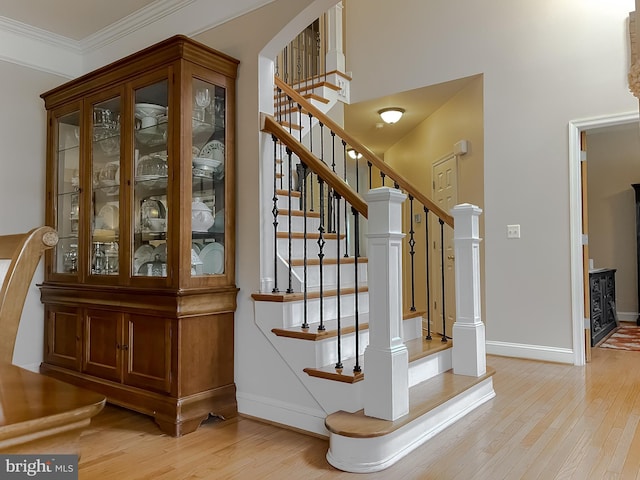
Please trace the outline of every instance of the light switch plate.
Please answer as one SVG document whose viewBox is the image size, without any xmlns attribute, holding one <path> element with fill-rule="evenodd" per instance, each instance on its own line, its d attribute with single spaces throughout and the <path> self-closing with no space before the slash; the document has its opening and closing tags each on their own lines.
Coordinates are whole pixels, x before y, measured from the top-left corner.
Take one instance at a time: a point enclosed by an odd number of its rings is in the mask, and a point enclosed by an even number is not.
<svg viewBox="0 0 640 480">
<path fill-rule="evenodd" d="M 516 239 L 520 238 L 520 227 L 519 223 L 514 225 L 507 225 L 507 238 Z"/>
</svg>

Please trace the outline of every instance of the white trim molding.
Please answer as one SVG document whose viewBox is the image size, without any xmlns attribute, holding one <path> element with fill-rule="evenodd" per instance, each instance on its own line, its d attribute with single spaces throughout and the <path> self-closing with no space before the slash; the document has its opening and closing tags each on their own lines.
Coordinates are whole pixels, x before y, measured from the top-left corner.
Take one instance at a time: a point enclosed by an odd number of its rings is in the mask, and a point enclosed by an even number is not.
<svg viewBox="0 0 640 480">
<path fill-rule="evenodd" d="M 158 32 L 162 32 L 162 39 L 177 34 L 193 36 L 273 2 L 275 0 L 237 0 L 233 2 L 211 2 L 207 0 L 157 0 L 147 6 L 96 32 L 78 41 L 4 17 L 0 17 L 0 61 L 6 61 L 71 79 L 79 76 L 110 61 L 111 56 L 121 57 L 158 40 Z M 101 53 L 109 45 L 109 52 Z M 127 37 L 127 42 L 117 42 Z"/>
<path fill-rule="evenodd" d="M 82 73 L 82 53 L 79 42 L 52 33 L 5 17 L 0 17 L 0 60 L 16 64 L 67 78 L 74 78 Z"/>
<path fill-rule="evenodd" d="M 487 341 L 486 346 L 487 354 L 528 359 L 533 360 L 572 364 L 574 363 L 574 351 L 570 349 L 533 345 L 520 344 L 507 342 L 491 341 Z"/>
<path fill-rule="evenodd" d="M 283 426 L 296 428 L 306 432 L 310 432 L 325 437 L 329 437 L 329 433 L 324 424 L 327 413 L 320 409 L 305 408 L 298 405 L 280 401 L 258 395 L 237 391 L 236 396 L 238 407 L 238 413 L 248 416 L 275 423 Z"/>
<path fill-rule="evenodd" d="M 585 365 L 584 319 L 587 315 L 584 309 L 583 265 L 582 252 L 582 200 L 581 177 L 581 161 L 582 155 L 580 141 L 581 132 L 600 128 L 627 124 L 638 121 L 640 117 L 638 111 L 626 113 L 616 114 L 571 121 L 568 126 L 569 132 L 569 179 L 570 201 L 570 254 L 571 276 L 571 289 L 573 340 L 573 364 L 578 365 Z"/>
</svg>

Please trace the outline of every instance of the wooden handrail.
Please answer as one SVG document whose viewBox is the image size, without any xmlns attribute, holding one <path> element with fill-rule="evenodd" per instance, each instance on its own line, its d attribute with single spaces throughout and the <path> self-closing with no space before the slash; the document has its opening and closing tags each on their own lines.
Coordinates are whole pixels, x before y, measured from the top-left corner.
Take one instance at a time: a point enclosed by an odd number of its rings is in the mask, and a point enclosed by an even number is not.
<svg viewBox="0 0 640 480">
<path fill-rule="evenodd" d="M 294 101 L 301 105 L 305 111 L 310 113 L 342 139 L 365 158 L 369 162 L 390 178 L 406 192 L 421 203 L 447 224 L 453 228 L 454 224 L 454 219 L 434 202 L 419 191 L 412 183 L 397 172 L 395 170 L 348 133 L 339 125 L 314 106 L 279 78 L 275 77 L 275 84 L 279 88 Z"/>
<path fill-rule="evenodd" d="M 341 178 L 313 154 L 284 128 L 271 116 L 263 113 L 261 116 L 262 131 L 274 135 L 293 152 L 297 155 L 306 166 L 316 174 L 347 201 L 362 215 L 368 219 L 368 206 L 365 200 L 356 192 Z"/>
</svg>

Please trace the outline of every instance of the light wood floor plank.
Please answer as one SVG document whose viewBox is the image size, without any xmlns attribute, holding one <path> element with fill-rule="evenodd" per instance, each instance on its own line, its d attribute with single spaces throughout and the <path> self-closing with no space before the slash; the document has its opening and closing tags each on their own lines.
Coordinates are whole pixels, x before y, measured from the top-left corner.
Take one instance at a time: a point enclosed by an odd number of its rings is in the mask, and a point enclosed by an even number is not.
<svg viewBox="0 0 640 480">
<path fill-rule="evenodd" d="M 497 396 L 452 426 L 387 470 L 365 476 L 340 472 L 329 465 L 325 457 L 328 447 L 328 441 L 242 417 L 225 421 L 209 420 L 195 432 L 180 438 L 172 438 L 162 434 L 149 417 L 108 405 L 92 422 L 81 438 L 80 480 L 121 480 L 252 479 L 280 480 L 293 478 L 307 480 L 378 479 L 435 480 L 509 480 L 531 478 L 546 480 L 573 479 L 640 479 L 640 352 L 627 352 L 594 348 L 592 364 L 583 367 L 490 356 L 487 363 L 497 371 L 493 379 Z"/>
</svg>

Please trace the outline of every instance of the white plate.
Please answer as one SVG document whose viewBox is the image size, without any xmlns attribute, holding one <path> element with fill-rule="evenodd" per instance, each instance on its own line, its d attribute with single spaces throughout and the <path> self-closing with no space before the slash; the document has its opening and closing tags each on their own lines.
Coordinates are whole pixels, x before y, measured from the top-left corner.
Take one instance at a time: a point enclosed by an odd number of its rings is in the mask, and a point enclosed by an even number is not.
<svg viewBox="0 0 640 480">
<path fill-rule="evenodd" d="M 153 258 L 154 247 L 148 244 L 143 244 L 135 251 L 134 256 L 134 266 L 133 270 L 135 274 L 139 273 L 141 265 L 154 259 Z"/>
<path fill-rule="evenodd" d="M 136 103 L 135 105 L 136 115 L 138 118 L 143 117 L 157 116 L 166 115 L 167 107 L 155 104 L 145 103 Z"/>
<path fill-rule="evenodd" d="M 206 158 L 214 159 L 219 161 L 224 162 L 224 144 L 217 140 L 212 140 L 203 146 L 199 154 L 199 157 Z"/>
<path fill-rule="evenodd" d="M 207 244 L 200 252 L 199 256 L 203 263 L 203 274 L 220 274 L 224 273 L 224 246 L 216 242 Z"/>
<path fill-rule="evenodd" d="M 98 223 L 97 227 L 108 230 L 118 230 L 119 222 L 119 211 L 118 206 L 111 204 L 105 204 L 100 210 L 98 214 Z"/>
<path fill-rule="evenodd" d="M 223 164 L 222 160 L 210 159 L 212 158 L 194 157 L 193 160 L 193 165 L 203 170 L 216 171 L 220 170 Z"/>
</svg>

